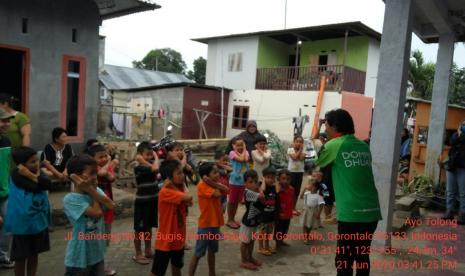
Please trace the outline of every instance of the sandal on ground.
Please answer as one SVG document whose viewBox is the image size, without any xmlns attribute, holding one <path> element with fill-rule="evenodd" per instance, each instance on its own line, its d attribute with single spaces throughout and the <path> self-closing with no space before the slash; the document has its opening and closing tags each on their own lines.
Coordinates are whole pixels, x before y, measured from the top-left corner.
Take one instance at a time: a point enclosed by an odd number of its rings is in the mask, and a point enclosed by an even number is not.
<svg viewBox="0 0 465 276">
<path fill-rule="evenodd" d="M 258 267 L 262 266 L 262 262 L 256 259 L 252 258 L 251 263 Z"/>
<path fill-rule="evenodd" d="M 257 252 L 257 253 L 267 256 L 271 256 L 272 254 L 270 251 L 263 248 L 262 249 L 258 249 Z"/>
<path fill-rule="evenodd" d="M 143 256 L 147 259 L 151 260 L 153 258 L 154 254 L 152 253 L 150 254 L 146 254 Z"/>
<path fill-rule="evenodd" d="M 277 253 L 277 249 L 274 247 L 270 247 L 268 250 L 270 253 L 275 254 Z"/>
<path fill-rule="evenodd" d="M 115 270 L 108 268 L 104 270 L 104 275 L 107 276 L 113 276 L 117 274 L 117 272 Z"/>
<path fill-rule="evenodd" d="M 229 222 L 225 225 L 232 229 L 237 229 L 239 228 L 239 224 L 238 226 L 235 222 Z"/>
<path fill-rule="evenodd" d="M 258 269 L 257 266 L 252 263 L 246 262 L 247 263 L 242 263 L 241 262 L 240 267 L 250 270 L 256 270 Z"/>
<path fill-rule="evenodd" d="M 143 256 L 137 257 L 138 256 L 133 256 L 132 259 L 137 263 L 142 265 L 146 265 L 150 264 L 150 260 L 149 260 Z"/>
</svg>

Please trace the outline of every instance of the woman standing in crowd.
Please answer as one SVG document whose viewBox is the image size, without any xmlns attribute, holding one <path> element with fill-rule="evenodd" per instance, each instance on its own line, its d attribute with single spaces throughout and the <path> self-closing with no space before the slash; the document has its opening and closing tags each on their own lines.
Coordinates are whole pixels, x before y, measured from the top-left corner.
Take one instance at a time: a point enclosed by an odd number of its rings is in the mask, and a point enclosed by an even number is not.
<svg viewBox="0 0 465 276">
<path fill-rule="evenodd" d="M 19 148 L 21 146 L 30 146 L 31 124 L 28 116 L 21 112 L 14 110 L 13 106 L 14 98 L 9 95 L 4 93 L 0 93 L 0 108 L 4 109 L 8 113 L 9 113 L 15 117 L 10 121 L 10 126 L 7 132 L 7 136 L 11 143 L 13 149 Z"/>
</svg>

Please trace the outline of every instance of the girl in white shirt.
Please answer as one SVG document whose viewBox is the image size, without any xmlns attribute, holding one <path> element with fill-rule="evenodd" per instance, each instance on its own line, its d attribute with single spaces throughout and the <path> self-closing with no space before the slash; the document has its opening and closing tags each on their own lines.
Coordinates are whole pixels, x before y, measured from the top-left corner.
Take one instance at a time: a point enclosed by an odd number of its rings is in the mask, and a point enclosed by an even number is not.
<svg viewBox="0 0 465 276">
<path fill-rule="evenodd" d="M 251 152 L 254 166 L 254 169 L 257 173 L 259 182 L 263 182 L 263 178 L 262 171 L 270 165 L 271 153 L 270 149 L 267 148 L 267 140 L 265 136 L 260 135 L 256 140 L 255 143 L 255 148 L 257 148 Z"/>
</svg>

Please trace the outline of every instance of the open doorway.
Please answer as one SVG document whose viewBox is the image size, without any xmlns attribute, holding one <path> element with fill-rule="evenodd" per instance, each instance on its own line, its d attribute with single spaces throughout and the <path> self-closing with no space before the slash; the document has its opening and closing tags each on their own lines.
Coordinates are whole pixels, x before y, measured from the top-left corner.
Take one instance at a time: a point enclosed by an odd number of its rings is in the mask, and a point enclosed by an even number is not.
<svg viewBox="0 0 465 276">
<path fill-rule="evenodd" d="M 12 96 L 16 100 L 12 103 L 14 109 L 25 113 L 27 104 L 25 100 L 26 90 L 26 82 L 27 58 L 27 51 L 20 50 L 12 48 L 7 48 L 0 46 L 0 76 L 2 76 L 2 80 L 0 83 L 0 93 L 6 93 Z"/>
</svg>

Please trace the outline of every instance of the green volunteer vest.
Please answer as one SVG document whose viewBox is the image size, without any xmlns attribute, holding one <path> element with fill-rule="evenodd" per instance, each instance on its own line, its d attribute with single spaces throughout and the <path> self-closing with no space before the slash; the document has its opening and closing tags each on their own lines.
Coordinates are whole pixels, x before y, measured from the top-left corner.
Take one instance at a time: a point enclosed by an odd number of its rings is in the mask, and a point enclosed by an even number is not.
<svg viewBox="0 0 465 276">
<path fill-rule="evenodd" d="M 372 169 L 371 154 L 368 145 L 364 142 L 359 140 L 352 135 L 346 135 L 332 139 L 326 143 L 316 162 L 317 166 L 324 167 L 331 164 L 332 168 L 332 179 L 336 201 L 337 220 L 344 222 L 374 222 L 382 219 L 381 214 L 377 190 L 375 186 Z"/>
</svg>

